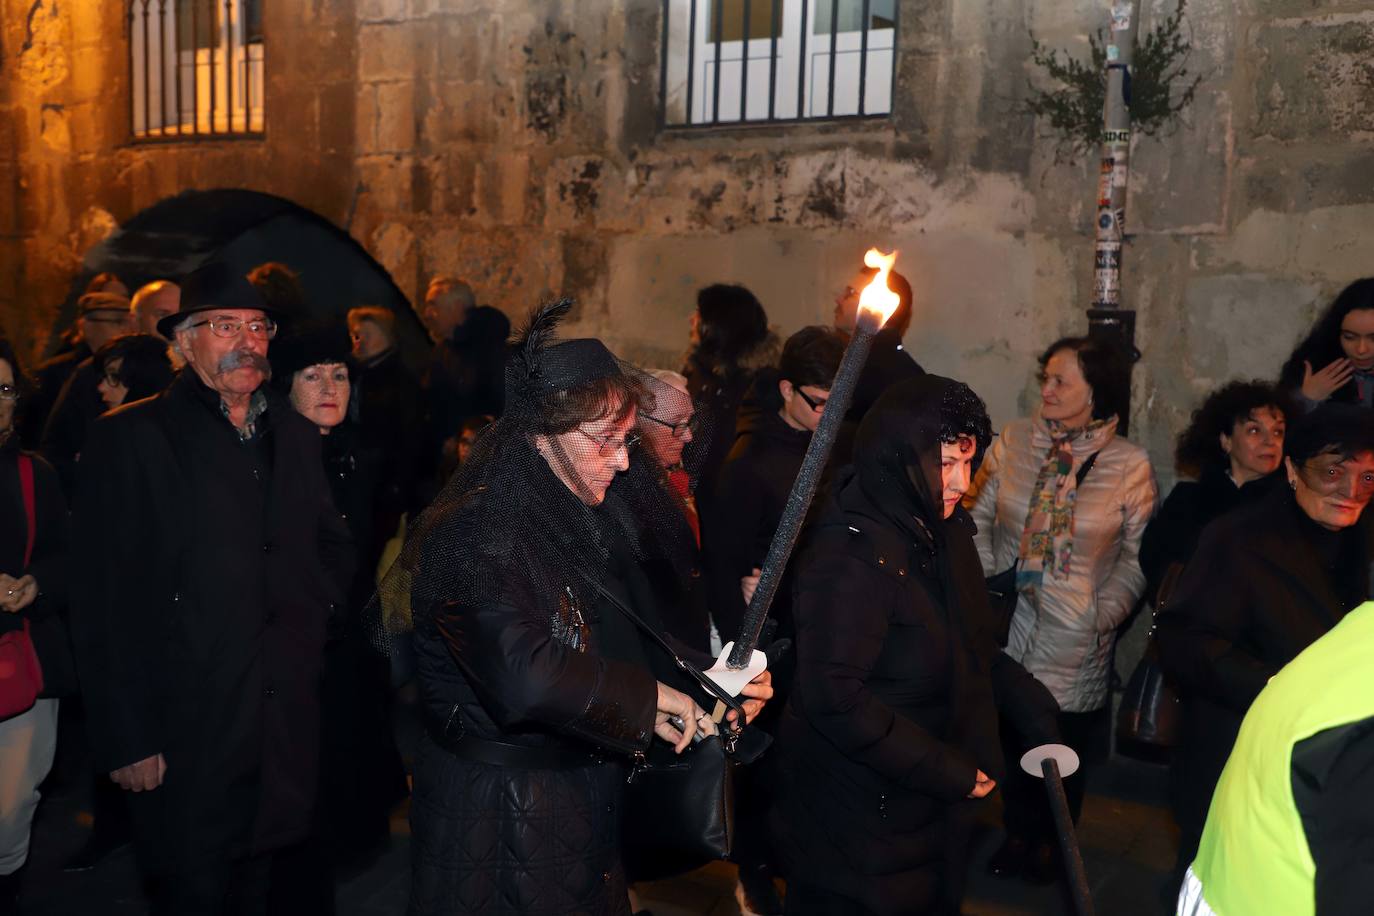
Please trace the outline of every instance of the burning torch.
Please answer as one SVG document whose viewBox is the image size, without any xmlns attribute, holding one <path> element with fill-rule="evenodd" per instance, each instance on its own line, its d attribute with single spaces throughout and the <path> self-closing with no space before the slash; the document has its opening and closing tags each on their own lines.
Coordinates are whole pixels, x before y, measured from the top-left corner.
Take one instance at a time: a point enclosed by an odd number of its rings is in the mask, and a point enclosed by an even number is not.
<svg viewBox="0 0 1374 916">
<path fill-rule="evenodd" d="M 765 654 L 756 649 L 767 616 L 841 426 L 852 400 L 861 371 L 871 349 L 875 334 L 897 309 L 900 297 L 888 287 L 888 278 L 898 253 L 884 255 L 871 248 L 864 257 L 864 264 L 878 272 L 861 293 L 855 327 L 836 374 L 819 424 L 812 436 L 764 562 L 755 593 L 745 612 L 737 640 L 726 644 L 714 666 L 705 673 L 724 690 L 734 696 L 767 666 Z"/>
</svg>

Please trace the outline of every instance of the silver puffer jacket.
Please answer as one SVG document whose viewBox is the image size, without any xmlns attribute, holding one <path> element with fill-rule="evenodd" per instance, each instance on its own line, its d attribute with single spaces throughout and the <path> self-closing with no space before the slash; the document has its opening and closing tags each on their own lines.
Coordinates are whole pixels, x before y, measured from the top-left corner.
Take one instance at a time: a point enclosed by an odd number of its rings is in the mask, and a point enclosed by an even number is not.
<svg viewBox="0 0 1374 916">
<path fill-rule="evenodd" d="M 1072 559 L 1067 579 L 1045 578 L 1035 602 L 1023 592 L 1012 619 L 1007 653 L 1050 689 L 1064 712 L 1088 712 L 1102 707 L 1107 701 L 1108 673 L 1117 627 L 1126 619 L 1145 587 L 1145 578 L 1138 562 L 1139 541 L 1157 503 L 1157 484 L 1146 450 L 1103 429 L 1073 440 L 1075 472 L 1091 453 L 1099 453 L 1076 496 Z M 1038 418 L 1017 420 L 1006 427 L 988 451 L 965 501 L 977 525 L 976 542 L 985 574 L 990 576 L 1008 569 L 1016 561 L 1032 488 L 1052 442 L 1046 424 Z"/>
</svg>

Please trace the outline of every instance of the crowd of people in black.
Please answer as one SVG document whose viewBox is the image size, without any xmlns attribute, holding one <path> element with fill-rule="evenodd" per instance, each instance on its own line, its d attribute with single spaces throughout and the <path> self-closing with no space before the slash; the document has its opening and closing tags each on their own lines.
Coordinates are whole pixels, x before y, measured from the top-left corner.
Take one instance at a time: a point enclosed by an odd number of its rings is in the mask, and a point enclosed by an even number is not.
<svg viewBox="0 0 1374 916">
<path fill-rule="evenodd" d="M 1111 750 L 1114 643 L 1142 606 L 1156 613 L 1158 658 L 1182 700 L 1182 730 L 1171 760 L 1171 802 L 1181 835 L 1171 899 L 1198 851 L 1209 802 L 1248 707 L 1277 671 L 1370 596 L 1374 543 L 1364 511 L 1374 489 L 1374 279 L 1356 281 L 1337 297 L 1272 381 L 1232 380 L 1204 398 L 1176 444 L 1178 483 L 1161 504 L 1148 452 L 1117 432 L 1128 413 L 1132 355 L 1099 337 L 1063 337 L 1042 351 L 1036 408 L 995 432 L 982 399 L 963 382 L 925 373 L 903 346 L 913 309 L 911 285 L 893 272 L 899 308 L 876 337 L 765 632 L 771 661 L 726 716 L 683 668 L 706 667 L 736 638 L 855 324 L 867 267 L 835 294 L 834 320 L 781 338 L 748 288 L 720 283 L 699 290 L 680 367 L 633 367 L 596 340 L 560 337 L 567 301 L 541 306 L 519 329 L 457 277 L 433 278 L 420 313 L 434 343 L 421 372 L 407 366 L 390 309 L 359 303 L 333 322 L 314 319 L 299 279 L 284 264 L 263 264 L 245 276 L 213 260 L 186 276 L 130 289 L 109 273 L 92 278 L 59 353 L 28 373 L 11 343 L 0 343 L 0 912 L 16 912 L 33 816 L 63 730 L 95 767 L 91 839 L 66 865 L 83 870 L 131 840 L 154 914 L 332 913 L 337 876 L 365 866 L 389 837 L 389 815 L 410 796 L 413 914 L 631 912 L 636 871 L 626 865 L 627 775 L 706 736 L 744 731 L 771 745 L 738 771 L 735 848 L 741 910 L 751 913 L 959 913 L 978 810 L 1000 789 L 1006 837 L 988 867 L 1004 879 L 1048 884 L 1064 873 L 1043 789 L 1016 765 L 1024 751 L 1047 742 L 1072 745 L 1083 765 L 1065 784 L 1072 817 L 1079 817 L 1087 778 Z M 407 695 L 424 729 L 412 759 L 402 760 L 392 722 Z"/>
</svg>

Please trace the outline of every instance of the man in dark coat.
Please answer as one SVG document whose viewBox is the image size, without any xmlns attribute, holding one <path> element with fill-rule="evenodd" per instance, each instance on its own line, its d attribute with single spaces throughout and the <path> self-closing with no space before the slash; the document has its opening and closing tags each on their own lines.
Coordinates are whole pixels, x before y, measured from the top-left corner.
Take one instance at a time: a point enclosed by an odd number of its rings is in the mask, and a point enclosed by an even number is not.
<svg viewBox="0 0 1374 916">
<path fill-rule="evenodd" d="M 51 390 L 47 404 L 35 404 L 34 409 L 44 411 L 40 450 L 58 472 L 66 494 L 72 494 L 75 481 L 75 467 L 89 424 L 107 408 L 96 389 L 100 380 L 92 355 L 110 340 L 132 331 L 134 327 L 129 298 L 111 293 L 85 293 L 78 302 L 79 324 L 84 345 L 91 349 L 57 372 L 57 361 L 82 353 L 80 347 L 51 361 L 39 369 L 40 381 L 39 401 L 43 400 L 48 386 L 61 377 L 57 388 Z"/>
<path fill-rule="evenodd" d="M 349 310 L 348 321 L 357 368 L 353 378 L 353 390 L 348 416 L 356 425 L 360 447 L 379 452 L 381 460 L 376 470 L 379 486 L 374 507 L 373 537 L 380 545 L 396 533 L 400 515 L 410 507 L 415 484 L 423 414 L 420 384 L 405 367 L 395 340 L 394 313 L 380 306 L 366 306 Z"/>
<path fill-rule="evenodd" d="M 736 639 L 746 606 L 740 578 L 757 575 L 769 548 L 812 435 L 820 421 L 831 384 L 845 348 L 845 339 L 832 329 L 814 326 L 804 328 L 786 340 L 778 370 L 761 370 L 755 388 L 756 410 L 741 410 L 734 446 L 721 470 L 715 493 L 705 511 L 704 561 L 713 618 L 724 642 Z M 790 587 L 779 588 L 771 613 L 781 623 L 783 636 L 790 632 Z"/>
<path fill-rule="evenodd" d="M 83 457 L 74 517 L 77 561 L 86 574 L 74 584 L 73 633 L 96 765 L 128 792 L 136 849 L 153 886 L 155 913 L 221 913 L 233 901 L 252 912 L 282 875 L 271 868 L 274 855 L 305 838 L 315 801 L 319 720 L 318 692 L 326 619 L 348 578 L 350 550 L 345 525 L 333 510 L 322 470 L 319 431 L 265 387 L 267 347 L 276 325 L 253 286 L 223 265 L 211 264 L 190 275 L 183 286 L 183 312 L 159 323 L 158 332 L 174 338 L 188 365 L 163 394 L 116 410 L 94 423 Z"/>
</svg>

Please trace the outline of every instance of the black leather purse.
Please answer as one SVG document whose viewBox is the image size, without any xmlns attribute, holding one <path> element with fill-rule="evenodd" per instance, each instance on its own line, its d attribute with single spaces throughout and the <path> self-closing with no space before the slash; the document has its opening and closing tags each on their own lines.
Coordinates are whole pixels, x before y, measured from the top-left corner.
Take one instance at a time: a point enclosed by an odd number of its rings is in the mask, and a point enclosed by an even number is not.
<svg viewBox="0 0 1374 916">
<path fill-rule="evenodd" d="M 734 770 L 753 756 L 736 750 L 739 736 L 722 730 L 722 734 L 700 738 L 679 756 L 664 743 L 655 741 L 628 777 L 622 824 L 622 853 L 629 881 L 651 880 L 685 872 L 730 855 L 734 842 Z M 724 692 L 695 666 L 680 657 L 658 633 L 617 598 L 598 585 L 601 596 L 620 611 L 672 659 L 674 665 L 727 707 L 735 710 L 742 723 L 745 715 L 739 701 Z"/>
<path fill-rule="evenodd" d="M 1117 723 L 1118 746 L 1125 751 L 1133 745 L 1164 749 L 1177 746 L 1181 705 L 1178 695 L 1167 683 L 1160 661 L 1155 634 L 1157 617 L 1171 599 L 1183 569 L 1183 563 L 1173 563 L 1166 571 L 1159 587 L 1145 651 L 1127 683 L 1118 712 Z"/>
<path fill-rule="evenodd" d="M 1019 592 L 1016 587 L 1016 578 L 1019 567 L 1019 557 L 1009 568 L 986 578 L 989 600 L 993 616 L 994 632 L 999 646 L 1005 648 L 1009 640 L 1009 629 L 1019 598 Z M 1075 474 L 1077 485 L 1081 487 L 1089 471 L 1095 462 L 1098 452 L 1094 452 L 1083 463 Z"/>
</svg>

